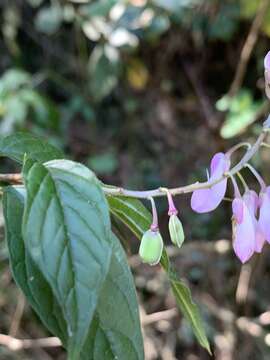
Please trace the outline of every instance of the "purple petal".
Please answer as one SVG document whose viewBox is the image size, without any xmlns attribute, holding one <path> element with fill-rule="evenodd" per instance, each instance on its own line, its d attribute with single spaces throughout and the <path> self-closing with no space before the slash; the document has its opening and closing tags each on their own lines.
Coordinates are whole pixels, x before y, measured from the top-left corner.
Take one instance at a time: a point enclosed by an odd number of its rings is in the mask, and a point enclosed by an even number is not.
<svg viewBox="0 0 270 360">
<path fill-rule="evenodd" d="M 243 199 L 250 213 L 253 223 L 255 231 L 255 251 L 259 253 L 261 252 L 265 241 L 265 238 L 263 233 L 261 230 L 260 226 L 256 217 L 256 215 L 259 203 L 259 198 L 256 192 L 252 190 L 249 190 L 244 194 Z"/>
<path fill-rule="evenodd" d="M 253 221 L 249 211 L 247 207 L 243 201 L 243 218 L 241 223 L 235 225 L 235 229 L 233 243 L 233 247 L 236 254 L 243 264 L 250 259 L 253 254 L 255 250 L 255 230 Z"/>
<path fill-rule="evenodd" d="M 258 221 L 257 224 L 256 230 L 255 243 L 255 250 L 257 253 L 261 253 L 263 247 L 265 242 L 265 237 L 259 226 Z"/>
<path fill-rule="evenodd" d="M 211 175 L 220 167 L 220 163 L 222 165 L 224 160 L 225 154 L 221 152 L 220 153 L 216 153 L 212 158 L 211 160 L 210 171 L 211 171 Z"/>
<path fill-rule="evenodd" d="M 233 215 L 235 219 L 238 224 L 242 222 L 243 220 L 243 203 L 242 199 L 238 198 L 235 198 L 232 203 L 232 205 Z"/>
<path fill-rule="evenodd" d="M 265 70 L 269 71 L 270 69 L 270 50 L 266 55 L 264 59 L 264 66 Z"/>
<path fill-rule="evenodd" d="M 191 198 L 191 205 L 192 209 L 196 212 L 201 213 L 209 212 L 217 208 L 220 203 L 224 197 L 226 191 L 227 183 L 227 179 L 224 180 L 208 189 L 203 189 L 194 191 Z M 214 155 L 211 161 L 211 172 L 209 180 L 210 181 L 216 180 L 222 176 L 224 172 L 228 170 L 230 166 L 230 162 L 228 158 L 224 153 L 221 152 Z"/>
<path fill-rule="evenodd" d="M 194 211 L 199 213 L 203 213 L 212 211 L 218 207 L 224 197 L 226 191 L 227 183 L 227 179 L 226 179 L 221 182 L 215 185 L 208 189 L 202 189 L 194 191 L 191 198 L 191 206 Z"/>
<path fill-rule="evenodd" d="M 256 192 L 252 190 L 247 190 L 249 191 L 246 191 L 243 197 L 243 199 L 251 213 L 255 215 L 256 215 L 258 207 L 259 202 L 259 198 Z"/>
<path fill-rule="evenodd" d="M 224 172 L 229 170 L 230 165 L 230 161 L 226 155 L 223 153 L 222 152 L 215 154 L 212 159 L 210 169 L 211 170 L 210 179 L 212 179 L 212 180 L 220 178 L 223 174 Z"/>
<path fill-rule="evenodd" d="M 267 242 L 270 243 L 270 205 L 269 186 L 265 192 L 261 194 L 261 202 L 259 218 L 259 225 L 262 232 Z"/>
</svg>

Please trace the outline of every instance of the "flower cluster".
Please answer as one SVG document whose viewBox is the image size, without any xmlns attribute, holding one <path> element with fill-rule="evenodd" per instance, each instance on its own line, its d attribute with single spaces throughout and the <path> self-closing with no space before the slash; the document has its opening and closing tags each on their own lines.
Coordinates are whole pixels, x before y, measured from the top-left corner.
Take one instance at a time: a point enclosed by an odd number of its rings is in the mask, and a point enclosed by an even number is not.
<svg viewBox="0 0 270 360">
<path fill-rule="evenodd" d="M 193 191 L 191 199 L 191 208 L 198 213 L 205 213 L 210 212 L 217 208 L 224 198 L 226 192 L 228 179 L 231 179 L 234 189 L 234 197 L 232 201 L 232 218 L 233 248 L 238 258 L 244 263 L 250 259 L 253 254 L 261 252 L 265 242 L 270 243 L 270 186 L 266 186 L 265 182 L 256 170 L 248 163 L 243 164 L 253 173 L 260 185 L 260 191 L 258 195 L 254 190 L 250 190 L 242 176 L 239 172 L 237 174 L 243 183 L 245 188 L 244 192 L 241 196 L 236 180 L 230 171 L 232 150 L 225 153 L 220 152 L 214 155 L 211 161 L 210 168 L 210 174 L 207 172 L 208 179 L 206 184 L 198 184 L 197 189 Z M 153 198 L 150 198 L 152 204 L 153 222 L 150 228 L 144 235 L 141 242 L 139 253 L 143 261 L 152 265 L 157 264 L 160 260 L 163 249 L 163 240 L 160 234 L 158 226 L 157 212 Z M 184 234 L 182 224 L 177 215 L 178 212 L 174 205 L 171 193 L 168 189 L 160 188 L 167 193 L 169 209 L 168 214 L 170 216 L 169 223 L 169 230 L 172 243 L 179 247 L 183 246 Z M 265 73 L 265 88 L 267 97 L 270 99 L 270 50 L 265 57 L 264 61 Z M 270 116 L 265 123 L 269 129 Z M 237 145 L 235 149 L 241 146 Z"/>
<path fill-rule="evenodd" d="M 270 216 L 270 187 L 266 187 L 265 183 L 258 173 L 250 164 L 245 165 L 250 169 L 260 183 L 261 190 L 258 196 L 254 190 L 250 190 L 245 184 L 245 193 L 241 195 L 235 179 L 231 176 L 234 188 L 234 198 L 232 202 L 233 245 L 234 251 L 243 264 L 256 252 L 261 253 L 265 241 L 270 242 L 270 230 L 269 226 Z M 191 200 L 191 206 L 194 211 L 200 213 L 205 213 L 216 209 L 223 199 L 226 191 L 227 183 L 226 179 L 212 186 L 208 189 L 197 190 L 193 192 Z M 229 171 L 230 163 L 230 159 L 228 154 L 218 153 L 212 158 L 211 165 L 211 174 L 208 180 L 209 182 L 222 177 L 225 173 Z"/>
<path fill-rule="evenodd" d="M 252 172 L 259 182 L 261 189 L 259 195 L 254 191 L 249 189 L 245 182 L 245 193 L 241 196 L 235 179 L 231 176 L 234 188 L 234 197 L 232 204 L 233 247 L 236 254 L 243 264 L 248 261 L 255 252 L 260 253 L 265 242 L 270 243 L 270 186 L 267 187 L 260 175 L 250 164 L 245 164 Z M 193 210 L 199 213 L 209 212 L 217 208 L 223 199 L 226 191 L 227 183 L 227 179 L 225 179 L 207 189 L 197 190 L 193 192 L 191 200 L 191 206 Z M 229 171 L 230 165 L 230 153 L 227 154 L 219 153 L 212 158 L 209 182 L 213 182 Z M 265 73 L 265 88 L 267 97 L 270 99 L 270 50 L 265 57 L 264 61 Z"/>
</svg>

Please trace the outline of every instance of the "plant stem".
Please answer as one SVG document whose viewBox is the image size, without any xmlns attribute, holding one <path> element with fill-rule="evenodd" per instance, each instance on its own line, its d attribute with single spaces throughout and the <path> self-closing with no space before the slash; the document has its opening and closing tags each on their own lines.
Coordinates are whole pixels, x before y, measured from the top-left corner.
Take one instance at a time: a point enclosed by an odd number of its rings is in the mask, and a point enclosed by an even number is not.
<svg viewBox="0 0 270 360">
<path fill-rule="evenodd" d="M 201 189 L 207 189 L 229 177 L 234 175 L 241 171 L 250 160 L 256 153 L 265 139 L 268 133 L 270 126 L 270 116 L 264 124 L 263 129 L 261 133 L 254 144 L 249 148 L 249 146 L 247 150 L 242 158 L 235 166 L 225 173 L 218 179 L 212 181 L 202 182 L 203 183 L 198 182 L 188 185 L 176 188 L 168 189 L 172 195 L 176 195 L 190 193 L 196 190 Z M 163 188 L 159 188 L 154 190 L 144 191 L 136 191 L 124 189 L 120 187 L 108 187 L 104 186 L 103 189 L 105 194 L 113 196 L 120 196 L 140 198 L 167 196 L 167 192 Z"/>
<path fill-rule="evenodd" d="M 252 168 L 254 167 L 252 166 L 248 163 L 244 166 L 247 167 L 249 169 L 257 180 L 260 185 L 262 190 L 264 190 L 266 187 L 266 185 L 263 179 L 259 173 L 258 173 L 256 169 Z"/>
<path fill-rule="evenodd" d="M 243 146 L 247 146 L 247 150 L 244 155 L 238 163 L 228 171 L 223 174 L 220 178 L 210 181 L 202 182 L 198 182 L 180 187 L 168 189 L 165 190 L 162 186 L 156 189 L 144 191 L 130 190 L 119 187 L 110 186 L 102 183 L 102 188 L 105 194 L 111 196 L 117 196 L 130 197 L 142 199 L 148 199 L 152 197 L 158 197 L 167 196 L 168 190 L 172 196 L 175 195 L 190 193 L 196 190 L 210 188 L 214 185 L 236 174 L 242 170 L 250 160 L 257 152 L 262 144 L 263 144 L 270 129 L 270 115 L 263 124 L 263 128 L 261 133 L 254 144 L 250 147 L 245 143 L 241 143 L 231 148 L 231 153 Z M 0 174 L 0 181 L 7 182 L 13 184 L 18 184 L 22 183 L 22 174 Z"/>
<path fill-rule="evenodd" d="M 5 182 L 13 184 L 21 184 L 22 182 L 22 175 L 18 173 L 16 175 L 16 173 L 14 174 L 0 174 L 0 182 Z"/>
<path fill-rule="evenodd" d="M 150 202 L 151 200 L 152 212 L 152 219 L 151 230 L 155 232 L 159 230 L 158 221 L 157 209 L 156 208 L 154 199 L 151 197 L 149 197 Z"/>
<path fill-rule="evenodd" d="M 248 192 L 249 188 L 246 182 L 240 172 L 238 172 L 237 175 L 239 178 L 246 192 L 247 190 Z"/>
</svg>

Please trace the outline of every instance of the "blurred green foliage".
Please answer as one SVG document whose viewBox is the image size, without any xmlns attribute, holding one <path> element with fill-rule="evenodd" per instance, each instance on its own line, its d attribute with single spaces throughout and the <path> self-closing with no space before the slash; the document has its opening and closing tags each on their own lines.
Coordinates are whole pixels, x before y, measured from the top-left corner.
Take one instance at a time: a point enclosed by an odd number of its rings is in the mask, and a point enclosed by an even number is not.
<svg viewBox="0 0 270 360">
<path fill-rule="evenodd" d="M 141 93 L 147 91 L 155 81 L 155 70 L 147 54 L 147 49 L 155 49 L 169 34 L 186 37 L 182 44 L 190 42 L 195 51 L 203 51 L 217 41 L 228 43 L 237 32 L 242 23 L 253 18 L 259 6 L 259 1 L 177 0 L 119 0 L 104 0 L 96 1 L 76 0 L 62 1 L 28 0 L 23 3 L 4 2 L 0 5 L 2 30 L 2 51 L 6 50 L 0 64 L 2 75 L 0 82 L 0 102 L 1 132 L 10 133 L 16 128 L 25 129 L 58 137 L 59 142 L 64 146 L 68 146 L 66 135 L 68 123 L 79 115 L 84 120 L 99 121 L 104 115 L 104 105 L 107 109 L 108 117 L 117 119 L 118 123 L 129 117 L 130 103 Z M 257 106 L 250 97 L 249 109 L 238 110 L 242 113 L 241 130 L 251 123 Z M 226 130 L 234 120 L 232 113 L 220 134 L 226 138 L 238 134 L 237 126 L 232 130 Z M 161 74 L 162 82 L 158 86 L 173 94 L 175 90 L 171 80 Z M 270 9 L 266 14 L 263 30 L 268 35 L 270 14 Z M 227 87 L 218 86 L 216 96 L 220 97 Z M 116 124 L 106 119 L 106 125 L 114 130 Z M 136 104 L 132 111 L 138 110 Z"/>
<path fill-rule="evenodd" d="M 223 125 L 221 129 L 221 136 L 224 138 L 231 138 L 245 131 L 246 128 L 255 121 L 260 110 L 264 108 L 265 104 L 262 100 L 256 101 L 253 99 L 252 94 L 250 90 L 242 89 L 235 97 L 231 98 L 227 96 L 222 97 L 216 104 L 218 110 L 227 112 L 227 114 Z"/>
</svg>

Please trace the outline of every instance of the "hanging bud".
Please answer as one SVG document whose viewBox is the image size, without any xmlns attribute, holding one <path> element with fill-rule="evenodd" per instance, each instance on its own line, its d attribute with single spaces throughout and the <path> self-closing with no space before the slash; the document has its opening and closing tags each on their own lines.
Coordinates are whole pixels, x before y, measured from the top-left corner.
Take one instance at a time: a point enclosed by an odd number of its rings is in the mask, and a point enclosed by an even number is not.
<svg viewBox="0 0 270 360">
<path fill-rule="evenodd" d="M 168 211 L 168 215 L 170 216 L 169 221 L 169 231 L 172 243 L 180 248 L 182 245 L 184 241 L 185 237 L 183 227 L 181 222 L 177 215 L 178 211 L 175 206 L 173 200 L 172 195 L 168 189 L 164 188 L 162 188 L 167 194 L 169 208 Z"/>
<path fill-rule="evenodd" d="M 156 265 L 160 260 L 162 254 L 163 248 L 163 240 L 160 234 L 158 224 L 158 218 L 157 211 L 154 200 L 151 196 L 149 199 L 151 201 L 153 221 L 149 230 L 145 232 L 142 238 L 139 250 L 139 254 L 143 262 L 147 263 L 151 265 Z"/>
<path fill-rule="evenodd" d="M 180 248 L 182 245 L 184 241 L 185 237 L 183 227 L 181 222 L 177 215 L 174 214 L 170 216 L 169 223 L 169 231 L 172 243 Z"/>
<path fill-rule="evenodd" d="M 154 231 L 150 229 L 149 230 L 145 232 L 142 238 L 139 250 L 139 254 L 141 258 L 144 263 L 148 263 L 150 265 L 155 265 L 159 263 L 162 254 L 163 248 L 163 240 L 159 232 L 160 231 Z"/>
</svg>

